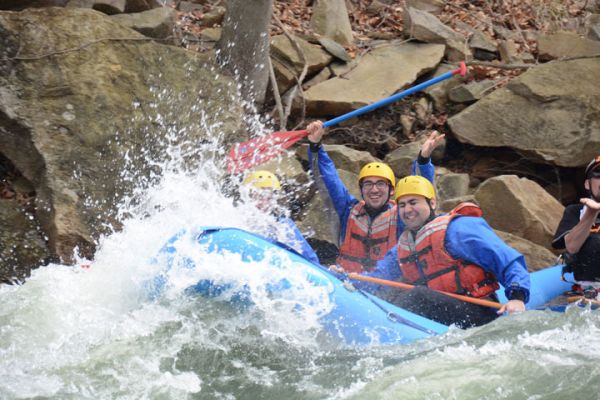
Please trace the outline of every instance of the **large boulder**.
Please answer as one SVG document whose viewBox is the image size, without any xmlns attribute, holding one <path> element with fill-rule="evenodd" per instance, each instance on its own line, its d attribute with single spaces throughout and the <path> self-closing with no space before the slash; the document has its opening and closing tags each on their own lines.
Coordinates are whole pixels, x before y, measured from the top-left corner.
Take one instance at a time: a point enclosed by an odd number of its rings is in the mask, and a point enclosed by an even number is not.
<svg viewBox="0 0 600 400">
<path fill-rule="evenodd" d="M 537 271 L 556 264 L 557 262 L 557 256 L 547 248 L 539 245 L 528 240 L 506 232 L 496 231 L 499 237 L 507 244 L 515 249 L 525 257 L 526 264 L 529 272 Z"/>
<path fill-rule="evenodd" d="M 242 112 L 232 80 L 222 75 L 215 77 L 215 67 L 196 53 L 155 43 L 136 32 L 119 25 L 103 14 L 89 9 L 67 8 L 29 9 L 20 13 L 0 12 L 0 84 L 0 151 L 34 187 L 37 195 L 35 215 L 48 239 L 50 253 L 67 262 L 77 247 L 83 256 L 92 257 L 98 235 L 119 226 L 118 205 L 140 185 L 151 185 L 161 173 L 160 165 L 168 157 L 168 147 L 187 146 L 192 150 L 204 141 L 211 140 L 211 127 L 218 127 L 218 133 L 232 141 L 237 139 L 231 133 L 239 129 Z M 190 160 L 201 159 L 199 151 L 188 151 Z"/>
<path fill-rule="evenodd" d="M 439 63 L 443 57 L 444 45 L 435 44 L 392 43 L 375 49 L 365 55 L 356 68 L 347 73 L 342 77 L 336 77 L 314 86 L 305 92 L 306 105 L 308 114 L 314 116 L 340 115 L 390 96 L 414 82 L 419 76 L 433 70 Z"/>
<path fill-rule="evenodd" d="M 505 87 L 495 91 L 451 118 L 447 121 L 458 141 L 479 146 L 496 147 L 510 147 L 536 160 L 564 167 L 582 167 L 600 150 L 600 92 L 596 83 L 600 81 L 600 58 L 591 58 L 543 64 L 532 69 L 512 81 Z"/>
<path fill-rule="evenodd" d="M 516 235 L 548 248 L 563 213 L 564 207 L 535 182 L 525 178 L 520 178 L 514 175 L 502 175 L 487 180 L 481 184 L 475 193 L 475 199 L 484 212 L 484 217 L 493 228 Z"/>
</svg>

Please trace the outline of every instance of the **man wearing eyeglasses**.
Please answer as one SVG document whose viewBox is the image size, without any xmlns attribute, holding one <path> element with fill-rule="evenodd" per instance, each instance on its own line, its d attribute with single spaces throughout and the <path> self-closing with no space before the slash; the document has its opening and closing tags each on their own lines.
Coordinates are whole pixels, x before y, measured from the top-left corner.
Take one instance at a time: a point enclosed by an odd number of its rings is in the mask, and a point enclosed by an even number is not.
<svg viewBox="0 0 600 400">
<path fill-rule="evenodd" d="M 580 199 L 580 204 L 576 204 L 567 206 L 555 235 L 552 246 L 557 249 L 566 249 L 564 256 L 566 264 L 565 271 L 574 273 L 575 279 L 581 283 L 588 284 L 600 290 L 600 165 L 600 154 L 586 166 L 584 186 L 590 197 Z"/>
<path fill-rule="evenodd" d="M 333 162 L 320 143 L 325 132 L 320 121 L 315 121 L 308 125 L 310 148 L 308 157 L 311 170 L 317 182 L 323 183 L 339 219 L 339 254 L 335 263 L 342 271 L 359 273 L 374 269 L 377 261 L 383 259 L 387 252 L 395 246 L 400 235 L 404 229 L 404 225 L 398 217 L 397 210 L 393 197 L 395 182 L 394 172 L 386 163 L 373 162 L 366 165 L 360 170 L 358 182 L 362 200 L 356 199 L 348 190 L 339 177 Z M 430 181 L 434 181 L 434 168 L 430 160 L 431 153 L 444 136 L 434 131 L 422 146 L 417 162 L 420 174 Z M 413 174 L 416 173 L 416 166 L 413 166 Z"/>
</svg>

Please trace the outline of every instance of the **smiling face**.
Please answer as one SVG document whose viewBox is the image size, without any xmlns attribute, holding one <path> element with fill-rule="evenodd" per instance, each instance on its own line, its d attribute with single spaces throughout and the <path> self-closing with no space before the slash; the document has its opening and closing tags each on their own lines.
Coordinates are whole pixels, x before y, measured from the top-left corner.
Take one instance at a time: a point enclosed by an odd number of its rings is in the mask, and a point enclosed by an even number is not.
<svg viewBox="0 0 600 400">
<path fill-rule="evenodd" d="M 430 199 L 431 207 L 425 197 L 418 195 L 407 194 L 398 198 L 397 203 L 401 220 L 403 221 L 407 229 L 415 231 L 421 228 L 429 218 L 433 208 L 435 208 L 435 199 Z"/>
<path fill-rule="evenodd" d="M 377 177 L 366 177 L 361 182 L 360 186 L 363 199 L 368 207 L 375 210 L 383 207 L 389 200 L 392 194 L 389 182 L 385 179 Z"/>
</svg>

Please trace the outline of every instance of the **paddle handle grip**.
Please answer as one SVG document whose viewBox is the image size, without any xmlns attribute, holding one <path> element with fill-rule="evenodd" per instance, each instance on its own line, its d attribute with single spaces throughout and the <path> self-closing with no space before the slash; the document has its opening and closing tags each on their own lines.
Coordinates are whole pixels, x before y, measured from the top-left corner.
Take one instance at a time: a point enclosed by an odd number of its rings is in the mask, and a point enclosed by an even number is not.
<svg viewBox="0 0 600 400">
<path fill-rule="evenodd" d="M 337 117 L 323 123 L 323 128 L 331 127 L 349 119 L 353 118 L 389 104 L 397 101 L 414 93 L 422 90 L 428 87 L 459 74 L 464 77 L 467 71 L 466 64 L 461 61 L 460 67 L 454 70 L 450 71 L 414 86 L 401 92 L 368 105 Z"/>
</svg>

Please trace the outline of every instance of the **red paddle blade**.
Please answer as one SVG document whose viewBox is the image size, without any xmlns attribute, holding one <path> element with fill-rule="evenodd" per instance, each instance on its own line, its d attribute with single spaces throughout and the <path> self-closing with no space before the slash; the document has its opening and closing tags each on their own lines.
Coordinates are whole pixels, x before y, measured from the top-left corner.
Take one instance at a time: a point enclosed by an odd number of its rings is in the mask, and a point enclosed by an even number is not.
<svg viewBox="0 0 600 400">
<path fill-rule="evenodd" d="M 264 136 L 252 139 L 242 143 L 236 144 L 230 151 L 228 157 L 228 164 L 227 168 L 229 173 L 239 173 L 255 166 L 260 165 L 270 160 L 278 155 L 308 134 L 307 130 L 301 130 L 297 131 L 280 131 Z"/>
</svg>

